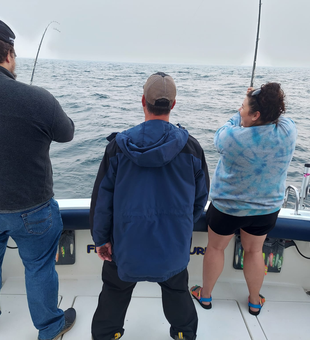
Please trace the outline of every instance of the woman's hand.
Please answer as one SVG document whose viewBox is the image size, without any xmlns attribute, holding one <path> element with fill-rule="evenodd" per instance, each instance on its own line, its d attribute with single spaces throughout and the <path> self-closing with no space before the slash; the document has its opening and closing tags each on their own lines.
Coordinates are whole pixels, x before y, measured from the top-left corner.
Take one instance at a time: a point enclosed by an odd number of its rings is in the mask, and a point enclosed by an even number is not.
<svg viewBox="0 0 310 340">
<path fill-rule="evenodd" d="M 247 94 L 255 89 L 253 88 L 255 87 L 249 87 L 247 90 Z"/>
</svg>

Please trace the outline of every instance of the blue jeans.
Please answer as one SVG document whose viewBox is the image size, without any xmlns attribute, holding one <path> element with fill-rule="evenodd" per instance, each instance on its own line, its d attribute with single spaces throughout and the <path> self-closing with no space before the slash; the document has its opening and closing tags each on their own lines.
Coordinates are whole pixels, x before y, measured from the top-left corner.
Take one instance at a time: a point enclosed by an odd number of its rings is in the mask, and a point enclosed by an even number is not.
<svg viewBox="0 0 310 340">
<path fill-rule="evenodd" d="M 64 312 L 58 308 L 58 275 L 55 269 L 55 258 L 59 240 L 63 227 L 62 221 L 57 201 L 53 199 L 36 208 L 16 213 L 0 213 L 0 289 L 2 280 L 1 269 L 6 246 L 9 236 L 13 238 L 18 247 L 19 254 L 23 262 L 25 269 L 25 276 L 28 305 L 34 326 L 39 330 L 39 339 L 45 340 L 54 338 L 61 331 L 64 326 Z"/>
</svg>

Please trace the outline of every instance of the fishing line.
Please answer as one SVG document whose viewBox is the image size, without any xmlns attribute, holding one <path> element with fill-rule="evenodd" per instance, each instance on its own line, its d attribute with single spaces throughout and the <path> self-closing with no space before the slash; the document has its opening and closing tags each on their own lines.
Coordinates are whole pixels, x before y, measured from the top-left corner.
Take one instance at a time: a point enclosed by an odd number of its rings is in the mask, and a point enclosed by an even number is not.
<svg viewBox="0 0 310 340">
<path fill-rule="evenodd" d="M 31 86 L 32 84 L 34 75 L 37 61 L 39 54 L 42 43 L 47 30 L 52 23 L 55 23 L 60 24 L 56 21 L 53 21 L 49 23 L 47 27 L 46 27 L 41 39 L 38 49 L 34 64 L 31 78 L 30 83 Z M 57 31 L 60 32 L 57 28 L 56 28 L 53 29 Z"/>
<path fill-rule="evenodd" d="M 186 11 L 186 20 L 187 24 L 180 27 L 179 33 L 183 38 L 184 39 L 192 39 L 192 36 L 189 30 L 187 25 L 190 21 L 194 19 L 195 21 L 197 14 L 205 13 L 201 9 L 202 5 L 204 4 L 205 0 L 201 0 L 196 7 L 191 10 L 189 8 L 187 12 Z M 185 19 L 183 20 L 184 22 L 185 20 Z"/>
<path fill-rule="evenodd" d="M 192 16 L 193 19 L 199 11 L 200 13 L 200 10 L 201 6 L 204 1 L 205 0 L 202 0 L 199 4 Z"/>
</svg>

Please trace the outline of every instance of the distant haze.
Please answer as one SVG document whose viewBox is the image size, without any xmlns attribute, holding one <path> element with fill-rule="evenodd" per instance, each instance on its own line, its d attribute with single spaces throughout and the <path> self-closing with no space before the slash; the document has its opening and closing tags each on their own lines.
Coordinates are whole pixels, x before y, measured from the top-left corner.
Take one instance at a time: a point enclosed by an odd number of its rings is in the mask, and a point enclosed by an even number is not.
<svg viewBox="0 0 310 340">
<path fill-rule="evenodd" d="M 7 23 L 16 34 L 15 48 L 19 57 L 35 58 L 41 37 L 48 24 L 52 21 L 60 22 L 51 24 L 47 32 L 41 48 L 40 58 L 57 59 L 139 62 L 199 64 L 218 65 L 252 65 L 255 46 L 259 0 L 158 0 L 154 1 L 136 0 L 90 0 L 86 1 L 74 0 L 16 0 L 11 3 L 1 4 L 0 19 Z M 262 5 L 261 26 L 257 66 L 297 66 L 310 67 L 310 46 L 309 42 L 310 26 L 310 0 L 264 0 Z M 60 33 L 52 29 L 57 27 Z"/>
</svg>

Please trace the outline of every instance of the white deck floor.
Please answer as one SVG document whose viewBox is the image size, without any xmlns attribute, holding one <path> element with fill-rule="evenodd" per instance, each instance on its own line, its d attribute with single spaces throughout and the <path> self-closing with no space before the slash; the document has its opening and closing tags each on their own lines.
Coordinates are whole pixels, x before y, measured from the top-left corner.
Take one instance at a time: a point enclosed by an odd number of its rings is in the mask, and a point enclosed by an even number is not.
<svg viewBox="0 0 310 340">
<path fill-rule="evenodd" d="M 197 340 L 249 340 L 310 340 L 310 298 L 301 287 L 293 285 L 264 284 L 262 291 L 267 300 L 260 315 L 256 318 L 248 313 L 247 300 L 247 289 L 245 283 L 241 282 L 237 283 L 218 282 L 213 293 L 213 309 L 204 311 L 195 300 L 199 319 L 199 324 Z M 169 340 L 169 326 L 162 312 L 160 287 L 156 284 L 150 283 L 139 283 L 136 288 L 126 318 L 124 340 L 137 340 L 141 339 L 156 340 Z M 23 278 L 8 278 L 4 284 L 0 294 L 0 304 L 2 312 L 0 319 L 0 340 L 37 340 L 37 332 L 32 324 L 28 309 Z M 71 306 L 75 307 L 77 312 L 77 318 L 75 326 L 69 332 L 63 336 L 63 340 L 91 340 L 90 327 L 92 316 L 96 307 L 98 295 L 101 289 L 101 281 L 98 277 L 93 279 L 60 280 L 60 308 L 66 309 Z"/>
</svg>

